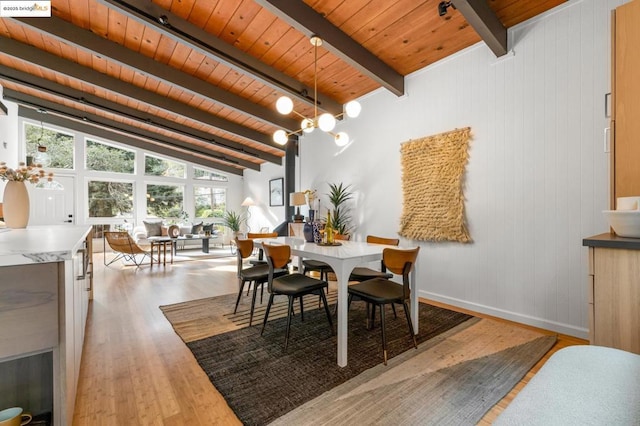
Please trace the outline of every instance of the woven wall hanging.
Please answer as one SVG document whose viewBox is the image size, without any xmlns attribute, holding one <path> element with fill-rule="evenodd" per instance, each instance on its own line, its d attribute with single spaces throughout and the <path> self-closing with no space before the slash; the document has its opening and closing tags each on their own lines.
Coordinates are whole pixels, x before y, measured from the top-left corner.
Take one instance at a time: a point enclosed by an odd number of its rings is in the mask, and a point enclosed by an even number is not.
<svg viewBox="0 0 640 426">
<path fill-rule="evenodd" d="M 399 234 L 406 238 L 423 241 L 446 241 L 471 242 L 464 218 L 464 198 L 462 188 L 465 169 L 468 158 L 468 146 L 471 135 L 471 128 L 466 128 L 404 142 L 401 146 L 403 205 Z"/>
</svg>

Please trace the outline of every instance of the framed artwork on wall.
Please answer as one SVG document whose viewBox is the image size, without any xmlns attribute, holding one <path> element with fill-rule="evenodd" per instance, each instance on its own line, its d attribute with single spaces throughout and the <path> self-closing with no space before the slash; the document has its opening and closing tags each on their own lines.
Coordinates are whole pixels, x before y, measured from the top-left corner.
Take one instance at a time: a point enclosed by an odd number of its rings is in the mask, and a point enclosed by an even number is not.
<svg viewBox="0 0 640 426">
<path fill-rule="evenodd" d="M 269 181 L 269 200 L 270 206 L 284 206 L 283 188 L 284 178 L 276 178 L 278 179 L 273 179 Z"/>
</svg>

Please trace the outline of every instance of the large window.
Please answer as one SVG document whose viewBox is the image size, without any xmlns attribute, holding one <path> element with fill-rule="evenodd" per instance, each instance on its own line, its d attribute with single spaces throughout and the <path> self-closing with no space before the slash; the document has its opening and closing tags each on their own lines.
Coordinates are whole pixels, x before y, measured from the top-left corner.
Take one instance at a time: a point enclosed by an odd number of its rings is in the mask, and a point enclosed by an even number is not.
<svg viewBox="0 0 640 426">
<path fill-rule="evenodd" d="M 125 218 L 132 217 L 133 207 L 133 183 L 127 182 L 111 182 L 94 180 L 88 182 L 88 194 L 89 218 Z"/>
<path fill-rule="evenodd" d="M 135 154 L 133 151 L 115 147 L 110 145 L 91 140 L 86 140 L 86 170 L 133 174 L 135 170 Z"/>
<path fill-rule="evenodd" d="M 186 169 L 185 164 L 149 155 L 145 155 L 145 175 L 150 176 L 156 176 L 180 178 L 185 178 L 185 171 Z"/>
<path fill-rule="evenodd" d="M 194 186 L 195 208 L 195 216 L 198 218 L 206 218 L 211 217 L 222 218 L 226 209 L 226 189 L 200 186 Z"/>
<path fill-rule="evenodd" d="M 165 218 L 184 218 L 183 208 L 184 204 L 183 187 L 176 185 L 168 185 L 148 184 L 146 196 L 147 198 L 147 216 Z"/>
<path fill-rule="evenodd" d="M 229 178 L 225 175 L 224 175 L 196 167 L 194 167 L 194 178 L 198 180 L 205 180 L 212 181 L 227 182 Z"/>
<path fill-rule="evenodd" d="M 26 149 L 27 162 L 39 163 L 48 168 L 65 169 L 74 170 L 74 137 L 73 135 L 46 128 L 41 125 L 36 125 L 25 123 Z"/>
</svg>

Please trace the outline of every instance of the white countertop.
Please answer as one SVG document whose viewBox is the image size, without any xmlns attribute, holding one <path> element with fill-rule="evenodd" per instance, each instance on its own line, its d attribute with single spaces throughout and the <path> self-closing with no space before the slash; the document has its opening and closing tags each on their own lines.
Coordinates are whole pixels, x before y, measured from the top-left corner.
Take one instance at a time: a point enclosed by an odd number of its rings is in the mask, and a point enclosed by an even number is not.
<svg viewBox="0 0 640 426">
<path fill-rule="evenodd" d="M 10 229 L 6 228 L 0 229 L 0 266 L 7 266 L 37 263 L 59 262 L 71 259 L 81 246 L 83 241 L 91 230 L 91 226 L 79 226 L 60 225 L 56 226 L 32 226 L 25 229 Z"/>
</svg>

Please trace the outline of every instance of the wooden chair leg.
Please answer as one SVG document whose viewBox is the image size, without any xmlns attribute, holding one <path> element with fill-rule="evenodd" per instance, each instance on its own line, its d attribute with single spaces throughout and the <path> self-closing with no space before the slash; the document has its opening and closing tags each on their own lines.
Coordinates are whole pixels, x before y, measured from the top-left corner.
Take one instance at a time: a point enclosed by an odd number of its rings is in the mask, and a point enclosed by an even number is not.
<svg viewBox="0 0 640 426">
<path fill-rule="evenodd" d="M 417 344 L 416 337 L 414 331 L 412 322 L 410 318 L 408 307 L 408 306 L 405 300 L 403 303 L 405 313 L 409 327 L 410 332 L 413 340 L 414 346 L 417 350 Z"/>
<path fill-rule="evenodd" d="M 285 342 L 284 351 L 286 351 L 288 346 L 288 342 L 292 315 L 294 299 L 292 296 L 288 296 L 288 307 L 287 324 L 285 338 Z"/>
<path fill-rule="evenodd" d="M 262 335 L 264 331 L 267 321 L 270 311 L 271 307 L 273 303 L 274 295 L 275 294 L 271 293 L 270 296 L 268 304 L 266 310 L 262 328 L 260 334 Z"/>
</svg>

